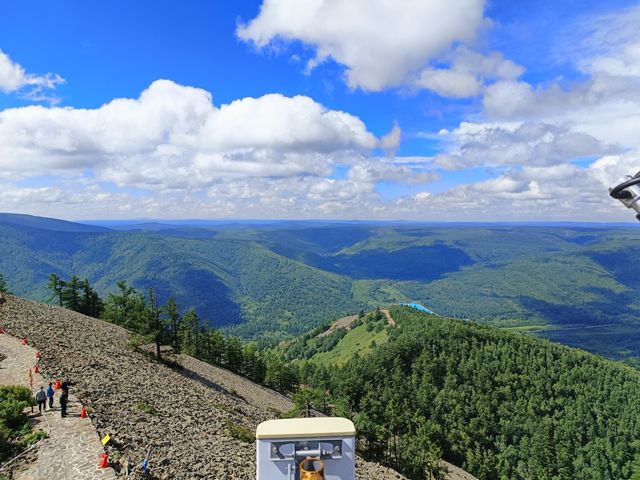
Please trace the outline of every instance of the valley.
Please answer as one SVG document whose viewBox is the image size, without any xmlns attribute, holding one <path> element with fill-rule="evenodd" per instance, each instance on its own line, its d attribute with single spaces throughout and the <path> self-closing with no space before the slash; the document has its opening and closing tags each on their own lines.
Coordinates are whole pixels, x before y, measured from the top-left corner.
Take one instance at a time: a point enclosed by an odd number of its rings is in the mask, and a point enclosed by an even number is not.
<svg viewBox="0 0 640 480">
<path fill-rule="evenodd" d="M 245 338 L 269 338 L 277 340 L 304 333 L 330 319 L 394 303 L 417 301 L 448 317 L 468 319 L 505 328 L 526 331 L 637 365 L 640 349 L 636 327 L 640 319 L 640 275 L 633 267 L 640 258 L 640 230 L 634 226 L 581 225 L 577 226 L 476 225 L 297 222 L 223 223 L 184 225 L 140 224 L 111 228 L 26 216 L 2 214 L 0 218 L 0 269 L 15 293 L 40 301 L 51 298 L 46 286 L 48 274 L 86 277 L 103 297 L 114 290 L 117 282 L 124 279 L 141 292 L 154 287 L 161 303 L 172 295 L 183 308 L 192 308 L 210 325 Z"/>
</svg>

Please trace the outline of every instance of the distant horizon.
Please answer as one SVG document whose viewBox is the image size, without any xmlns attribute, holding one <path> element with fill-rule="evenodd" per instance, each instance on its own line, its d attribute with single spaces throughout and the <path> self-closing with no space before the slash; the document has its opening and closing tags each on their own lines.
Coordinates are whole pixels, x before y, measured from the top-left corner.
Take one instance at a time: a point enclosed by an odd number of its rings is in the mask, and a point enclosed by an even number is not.
<svg viewBox="0 0 640 480">
<path fill-rule="evenodd" d="M 12 212 L 0 212 L 0 215 L 10 215 L 57 220 L 85 225 L 106 227 L 111 226 L 133 226 L 151 224 L 178 226 L 201 226 L 227 224 L 246 224 L 265 225 L 281 223 L 335 224 L 408 225 L 443 225 L 464 226 L 489 225 L 498 226 L 502 225 L 529 226 L 582 226 L 587 227 L 592 226 L 627 227 L 640 227 L 640 222 L 636 221 L 622 222 L 596 222 L 540 220 L 536 221 L 471 221 L 437 220 L 379 220 L 357 219 L 324 219 L 320 218 L 312 219 L 267 219 L 249 218 L 245 219 L 239 218 L 213 218 L 209 219 L 203 218 L 178 219 L 144 218 L 116 219 L 85 219 L 79 220 L 64 218 Z"/>
<path fill-rule="evenodd" d="M 640 226 L 638 221 L 632 222 L 562 221 L 493 221 L 489 220 L 483 221 L 411 220 L 383 220 L 351 219 L 324 219 L 320 218 L 302 219 L 287 218 L 283 219 L 243 219 L 239 218 L 221 219 L 206 219 L 202 218 L 184 219 L 146 219 L 107 219 L 67 220 L 76 223 L 91 225 L 97 225 L 110 223 L 116 225 L 133 225 L 154 223 L 171 225 L 207 223 L 217 224 L 228 223 L 266 224 L 277 223 L 312 223 L 345 224 L 395 224 L 430 225 L 434 224 L 451 225 L 529 225 L 533 226 L 542 225 L 605 225 Z"/>
</svg>

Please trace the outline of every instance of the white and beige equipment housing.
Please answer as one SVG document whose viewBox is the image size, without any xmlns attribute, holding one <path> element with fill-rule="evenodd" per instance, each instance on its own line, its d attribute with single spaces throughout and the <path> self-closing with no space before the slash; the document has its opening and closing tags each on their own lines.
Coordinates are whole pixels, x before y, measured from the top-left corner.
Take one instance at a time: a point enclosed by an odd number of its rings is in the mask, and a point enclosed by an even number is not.
<svg viewBox="0 0 640 480">
<path fill-rule="evenodd" d="M 355 428 L 352 422 L 344 418 L 318 417 L 316 418 L 300 418 L 272 420 L 261 423 L 258 427 L 256 433 L 257 459 L 257 480 L 355 480 Z"/>
</svg>

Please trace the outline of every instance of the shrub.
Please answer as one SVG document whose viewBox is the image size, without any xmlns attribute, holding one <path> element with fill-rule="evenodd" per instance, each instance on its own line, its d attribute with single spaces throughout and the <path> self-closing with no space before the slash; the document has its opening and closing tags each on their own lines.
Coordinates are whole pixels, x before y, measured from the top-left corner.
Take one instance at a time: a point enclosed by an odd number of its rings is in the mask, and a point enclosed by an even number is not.
<svg viewBox="0 0 640 480">
<path fill-rule="evenodd" d="M 47 437 L 47 433 L 43 431 L 37 430 L 32 430 L 32 431 L 23 436 L 20 440 L 20 444 L 26 447 L 36 443 L 42 439 Z"/>
<path fill-rule="evenodd" d="M 249 429 L 241 425 L 236 424 L 229 420 L 226 425 L 228 435 L 237 440 L 247 443 L 254 443 L 255 439 L 254 433 Z"/>
<path fill-rule="evenodd" d="M 139 402 L 134 406 L 140 410 L 145 413 L 149 414 L 154 415 L 157 413 L 155 407 L 149 404 L 143 402 Z"/>
<path fill-rule="evenodd" d="M 130 350 L 135 352 L 139 352 L 141 348 L 145 343 L 143 336 L 139 334 L 135 333 L 131 333 L 128 339 L 127 346 Z"/>
<path fill-rule="evenodd" d="M 23 442 L 31 433 L 32 432 L 28 422 L 28 418 L 24 411 L 26 407 L 35 404 L 31 391 L 27 387 L 13 386 L 0 387 L 0 461 L 4 460 L 13 455 L 16 449 L 24 444 Z"/>
</svg>

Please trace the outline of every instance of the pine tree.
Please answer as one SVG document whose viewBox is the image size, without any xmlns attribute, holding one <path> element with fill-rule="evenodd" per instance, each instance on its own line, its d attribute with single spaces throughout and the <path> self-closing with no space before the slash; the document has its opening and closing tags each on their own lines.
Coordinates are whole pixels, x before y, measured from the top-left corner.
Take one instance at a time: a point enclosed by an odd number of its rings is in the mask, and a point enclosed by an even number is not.
<svg viewBox="0 0 640 480">
<path fill-rule="evenodd" d="M 242 345 L 239 339 L 235 337 L 231 337 L 226 341 L 225 348 L 225 366 L 229 369 L 235 372 L 240 372 L 242 368 L 243 358 L 243 352 Z"/>
<path fill-rule="evenodd" d="M 146 334 L 150 335 L 155 344 L 156 350 L 156 357 L 161 359 L 161 346 L 163 342 L 165 330 L 161 317 L 161 310 L 158 304 L 157 295 L 154 289 L 150 288 L 148 291 L 145 313 L 146 319 Z"/>
<path fill-rule="evenodd" d="M 179 342 L 182 352 L 200 359 L 201 353 L 199 338 L 200 326 L 200 322 L 197 313 L 192 309 L 191 309 L 185 313 L 182 319 L 179 330 Z"/>
<path fill-rule="evenodd" d="M 126 281 L 121 281 L 116 284 L 120 293 L 110 294 L 104 306 L 104 310 L 101 318 L 112 323 L 123 326 L 131 330 L 141 333 L 144 328 L 145 301 L 143 296 L 135 291 L 135 289 L 128 285 Z"/>
<path fill-rule="evenodd" d="M 0 273 L 0 294 L 9 294 L 11 293 L 8 288 L 7 283 L 2 273 Z"/>
<path fill-rule="evenodd" d="M 173 349 L 175 353 L 180 353 L 179 336 L 179 330 L 181 322 L 181 318 L 178 306 L 174 298 L 175 297 L 170 297 L 164 307 L 164 311 L 168 318 L 168 322 L 170 326 L 172 342 Z"/>
<path fill-rule="evenodd" d="M 99 318 L 104 308 L 104 303 L 98 294 L 91 286 L 88 280 L 86 278 L 80 282 L 81 298 L 80 303 L 79 312 L 95 318 Z"/>
<path fill-rule="evenodd" d="M 81 295 L 80 291 L 81 287 L 81 283 L 79 279 L 76 275 L 73 275 L 70 281 L 65 283 L 61 296 L 63 306 L 69 309 L 77 312 L 80 311 L 80 301 Z"/>
<path fill-rule="evenodd" d="M 66 283 L 60 279 L 58 275 L 52 272 L 49 276 L 48 281 L 47 288 L 52 291 L 52 297 L 56 296 L 58 299 L 59 306 L 63 307 L 63 293 Z"/>
</svg>

